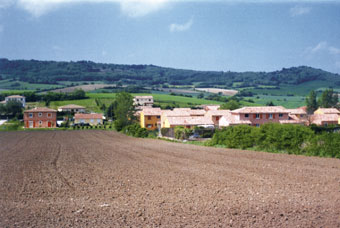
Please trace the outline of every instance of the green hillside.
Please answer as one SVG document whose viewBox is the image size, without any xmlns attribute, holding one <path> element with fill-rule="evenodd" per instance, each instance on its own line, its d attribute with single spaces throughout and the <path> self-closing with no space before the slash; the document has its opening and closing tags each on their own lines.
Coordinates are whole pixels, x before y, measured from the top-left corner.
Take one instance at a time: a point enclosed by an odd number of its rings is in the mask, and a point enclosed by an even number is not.
<svg viewBox="0 0 340 228">
<path fill-rule="evenodd" d="M 0 59 L 0 89 L 9 89 L 8 85 L 12 89 L 19 89 L 21 88 L 30 89 L 34 88 L 37 84 L 42 84 L 41 88 L 65 86 L 65 82 L 94 82 L 100 81 L 106 83 L 120 83 L 126 85 L 136 85 L 140 86 L 165 87 L 177 85 L 182 85 L 200 87 L 215 87 L 251 91 L 257 94 L 287 95 L 289 93 L 300 95 L 306 95 L 310 90 L 329 87 L 340 88 L 340 75 L 327 72 L 320 69 L 305 66 L 286 68 L 278 71 L 270 72 L 235 72 L 199 71 L 167 68 L 150 65 L 127 65 L 95 63 L 90 61 L 66 62 L 27 60 L 16 60 Z M 31 88 L 29 84 L 35 84 Z M 14 86 L 20 84 L 19 88 Z"/>
</svg>

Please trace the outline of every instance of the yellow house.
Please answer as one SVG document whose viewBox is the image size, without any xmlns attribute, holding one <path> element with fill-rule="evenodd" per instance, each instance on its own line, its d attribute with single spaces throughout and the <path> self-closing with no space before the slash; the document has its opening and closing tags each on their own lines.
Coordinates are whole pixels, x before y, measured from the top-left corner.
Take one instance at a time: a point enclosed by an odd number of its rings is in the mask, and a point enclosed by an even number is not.
<svg viewBox="0 0 340 228">
<path fill-rule="evenodd" d="M 193 128 L 198 126 L 207 127 L 214 127 L 214 123 L 210 118 L 202 116 L 168 116 L 164 117 L 164 123 L 162 127 L 167 128 L 173 128 L 177 126 L 182 126 L 186 128 Z"/>
<path fill-rule="evenodd" d="M 316 114 L 336 114 L 340 115 L 340 111 L 335 108 L 319 108 L 313 113 Z"/>
<path fill-rule="evenodd" d="M 141 111 L 140 112 L 140 126 L 149 130 L 154 130 L 158 128 L 158 124 L 160 124 L 162 110 L 159 108 L 145 108 Z"/>
</svg>

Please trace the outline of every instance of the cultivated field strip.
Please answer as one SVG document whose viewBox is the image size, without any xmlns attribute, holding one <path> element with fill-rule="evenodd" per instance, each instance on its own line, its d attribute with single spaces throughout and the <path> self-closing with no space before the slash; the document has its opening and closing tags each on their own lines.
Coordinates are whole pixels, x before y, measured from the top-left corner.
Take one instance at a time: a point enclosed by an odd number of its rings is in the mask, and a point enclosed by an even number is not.
<svg viewBox="0 0 340 228">
<path fill-rule="evenodd" d="M 113 131 L 45 131 L 23 132 L 0 132 L 0 227 L 190 227 L 340 227 L 340 160 L 331 159 L 203 147 L 150 139 L 136 139 Z"/>
</svg>

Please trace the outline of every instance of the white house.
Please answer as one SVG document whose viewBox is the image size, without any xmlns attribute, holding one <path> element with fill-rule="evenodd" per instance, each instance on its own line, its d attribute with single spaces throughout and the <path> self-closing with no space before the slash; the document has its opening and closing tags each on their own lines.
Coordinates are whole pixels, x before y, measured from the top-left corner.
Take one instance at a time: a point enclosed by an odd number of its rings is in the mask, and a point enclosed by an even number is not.
<svg viewBox="0 0 340 228">
<path fill-rule="evenodd" d="M 13 96 L 9 96 L 5 98 L 5 102 L 6 104 L 11 101 L 16 101 L 22 103 L 22 106 L 25 107 L 25 102 L 26 104 L 25 98 L 24 96 L 16 95 L 11 95 Z"/>
</svg>

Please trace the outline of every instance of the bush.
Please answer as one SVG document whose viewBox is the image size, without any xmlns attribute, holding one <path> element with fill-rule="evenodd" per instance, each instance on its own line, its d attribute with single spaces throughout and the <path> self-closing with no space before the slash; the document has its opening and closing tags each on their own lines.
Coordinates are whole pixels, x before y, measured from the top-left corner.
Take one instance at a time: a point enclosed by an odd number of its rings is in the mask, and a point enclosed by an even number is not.
<svg viewBox="0 0 340 228">
<path fill-rule="evenodd" d="M 175 130 L 175 138 L 178 139 L 185 140 L 183 139 L 188 139 L 189 137 L 193 132 L 191 129 L 185 128 L 181 126 L 176 126 L 174 132 Z"/>
<path fill-rule="evenodd" d="M 221 129 L 216 131 L 212 139 L 209 144 L 212 145 L 224 145 L 228 147 L 229 148 L 237 148 L 244 149 L 253 147 L 256 143 L 256 136 L 258 133 L 259 129 L 246 125 L 240 125 L 236 126 L 233 126 Z"/>
<path fill-rule="evenodd" d="M 139 124 L 135 123 L 137 124 L 132 124 L 127 126 L 123 128 L 122 132 L 128 135 L 135 137 L 139 137 L 143 138 L 148 137 L 148 130 L 144 129 L 146 128 L 141 128 Z"/>
</svg>

